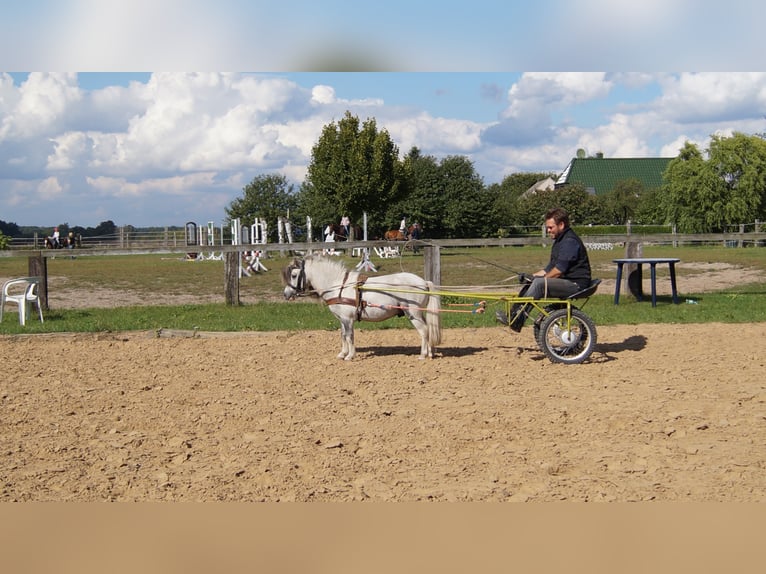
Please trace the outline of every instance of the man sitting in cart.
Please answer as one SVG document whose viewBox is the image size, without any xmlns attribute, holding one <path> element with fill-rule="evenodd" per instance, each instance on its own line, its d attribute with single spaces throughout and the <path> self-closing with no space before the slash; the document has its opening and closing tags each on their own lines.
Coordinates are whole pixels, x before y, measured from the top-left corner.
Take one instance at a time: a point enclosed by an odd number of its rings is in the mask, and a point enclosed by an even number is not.
<svg viewBox="0 0 766 574">
<path fill-rule="evenodd" d="M 588 287 L 591 282 L 591 269 L 587 252 L 583 242 L 570 226 L 569 216 L 566 210 L 556 207 L 545 213 L 545 228 L 550 238 L 554 240 L 548 265 L 530 276 L 522 275 L 521 280 L 525 283 L 518 295 L 535 299 L 550 298 L 566 298 Z M 514 304 L 511 309 L 511 318 L 510 322 L 504 311 L 498 310 L 495 315 L 499 321 L 516 332 L 520 332 L 529 313 L 531 304 Z"/>
</svg>

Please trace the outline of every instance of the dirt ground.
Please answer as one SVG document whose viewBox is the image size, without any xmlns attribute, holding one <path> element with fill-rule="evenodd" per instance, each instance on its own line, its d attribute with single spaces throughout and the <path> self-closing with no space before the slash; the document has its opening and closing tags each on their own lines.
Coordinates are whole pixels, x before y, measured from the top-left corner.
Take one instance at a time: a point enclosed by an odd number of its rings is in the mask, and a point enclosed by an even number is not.
<svg viewBox="0 0 766 574">
<path fill-rule="evenodd" d="M 223 334 L 154 333 L 0 336 L 3 375 L 0 393 L 0 501 L 669 501 L 766 501 L 766 387 L 763 346 L 766 324 L 732 325 L 708 324 L 598 327 L 598 344 L 588 363 L 571 366 L 552 364 L 536 346 L 530 327 L 518 335 L 503 328 L 447 330 L 435 360 L 418 361 L 419 342 L 413 330 L 357 331 L 358 357 L 352 362 L 337 361 L 339 334 L 330 332 Z"/>
</svg>

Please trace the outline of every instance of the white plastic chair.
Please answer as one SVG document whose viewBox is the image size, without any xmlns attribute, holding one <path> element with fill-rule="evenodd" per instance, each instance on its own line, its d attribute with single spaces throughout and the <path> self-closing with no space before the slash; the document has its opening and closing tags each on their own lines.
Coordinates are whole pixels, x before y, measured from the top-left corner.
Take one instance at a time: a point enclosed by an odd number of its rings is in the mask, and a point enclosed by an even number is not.
<svg viewBox="0 0 766 574">
<path fill-rule="evenodd" d="M 25 325 L 27 317 L 31 311 L 32 304 L 36 305 L 41 322 L 44 322 L 43 315 L 38 293 L 40 277 L 25 277 L 9 280 L 4 283 L 0 297 L 0 323 L 2 321 L 6 303 L 14 303 L 18 306 L 19 320 L 20 325 Z"/>
</svg>

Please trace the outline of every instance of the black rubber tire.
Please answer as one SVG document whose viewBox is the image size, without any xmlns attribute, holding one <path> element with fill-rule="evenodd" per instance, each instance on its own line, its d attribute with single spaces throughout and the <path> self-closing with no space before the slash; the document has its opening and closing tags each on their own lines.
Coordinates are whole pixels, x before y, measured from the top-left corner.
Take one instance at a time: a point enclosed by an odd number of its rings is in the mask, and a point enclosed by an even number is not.
<svg viewBox="0 0 766 574">
<path fill-rule="evenodd" d="M 597 334 L 595 325 L 591 319 L 579 309 L 571 308 L 570 330 L 567 332 L 567 309 L 557 309 L 544 319 L 540 327 L 538 343 L 545 355 L 553 362 L 568 364 L 578 364 L 589 358 L 597 342 Z"/>
</svg>

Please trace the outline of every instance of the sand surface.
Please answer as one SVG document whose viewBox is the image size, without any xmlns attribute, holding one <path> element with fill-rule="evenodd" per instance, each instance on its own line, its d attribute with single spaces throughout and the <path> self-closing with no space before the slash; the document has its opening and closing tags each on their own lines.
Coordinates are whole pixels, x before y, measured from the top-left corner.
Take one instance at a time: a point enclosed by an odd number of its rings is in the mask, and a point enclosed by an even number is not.
<svg viewBox="0 0 766 574">
<path fill-rule="evenodd" d="M 764 501 L 766 497 L 766 382 L 764 375 L 766 324 L 732 325 L 708 324 L 598 327 L 598 344 L 589 361 L 580 365 L 552 364 L 536 347 L 530 327 L 517 335 L 504 328 L 446 330 L 436 360 L 418 360 L 419 341 L 413 330 L 357 331 L 358 358 L 350 362 L 338 361 L 339 335 L 334 332 L 219 334 L 152 333 L 0 336 L 3 376 L 0 385 L 0 501 L 600 501 Z"/>
</svg>

